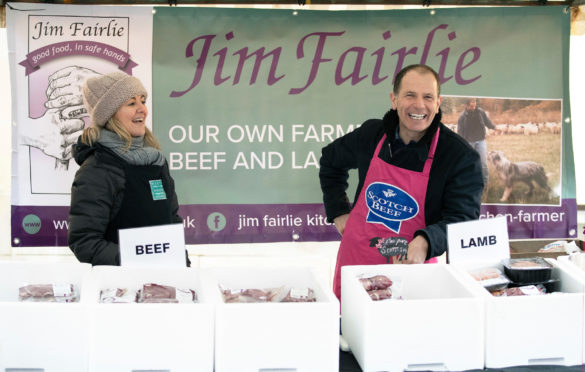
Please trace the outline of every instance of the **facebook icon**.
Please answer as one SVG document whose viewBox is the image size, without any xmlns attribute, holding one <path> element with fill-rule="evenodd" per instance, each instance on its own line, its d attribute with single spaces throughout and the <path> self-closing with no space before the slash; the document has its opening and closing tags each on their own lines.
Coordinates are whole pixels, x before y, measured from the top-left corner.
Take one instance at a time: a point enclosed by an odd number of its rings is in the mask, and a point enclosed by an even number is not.
<svg viewBox="0 0 585 372">
<path fill-rule="evenodd" d="M 226 225 L 226 219 L 224 215 L 218 212 L 213 212 L 208 216 L 207 220 L 207 224 L 208 228 L 212 231 L 220 231 L 224 229 Z"/>
</svg>

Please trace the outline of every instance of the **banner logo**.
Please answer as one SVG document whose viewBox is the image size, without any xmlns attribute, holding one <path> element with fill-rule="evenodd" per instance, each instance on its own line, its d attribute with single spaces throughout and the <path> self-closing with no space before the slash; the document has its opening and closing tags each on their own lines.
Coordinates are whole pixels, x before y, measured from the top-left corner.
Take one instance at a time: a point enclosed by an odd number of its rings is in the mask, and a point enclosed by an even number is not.
<svg viewBox="0 0 585 372">
<path fill-rule="evenodd" d="M 365 193 L 366 203 L 369 210 L 366 221 L 370 223 L 377 223 L 382 224 L 395 233 L 399 233 L 401 224 L 404 221 L 413 218 L 418 214 L 419 208 L 418 204 L 414 198 L 400 188 L 385 183 L 375 182 L 368 186 Z"/>
<path fill-rule="evenodd" d="M 212 212 L 214 213 L 209 214 L 207 218 L 207 225 L 210 230 L 216 232 L 220 231 L 224 229 L 227 223 L 226 217 L 221 213 L 217 212 Z"/>
<path fill-rule="evenodd" d="M 41 228 L 41 221 L 39 217 L 33 214 L 28 214 L 30 215 L 25 216 L 22 221 L 22 226 L 25 232 L 29 234 L 33 235 L 39 232 Z"/>
</svg>

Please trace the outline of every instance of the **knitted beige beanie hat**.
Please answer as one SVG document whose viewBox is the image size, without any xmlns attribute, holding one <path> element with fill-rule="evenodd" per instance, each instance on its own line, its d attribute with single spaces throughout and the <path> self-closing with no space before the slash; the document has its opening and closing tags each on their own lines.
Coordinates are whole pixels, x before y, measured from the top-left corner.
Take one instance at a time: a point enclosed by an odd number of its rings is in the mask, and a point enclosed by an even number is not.
<svg viewBox="0 0 585 372">
<path fill-rule="evenodd" d="M 83 87 L 83 97 L 84 103 L 90 113 L 92 124 L 103 127 L 107 121 L 111 118 L 124 103 L 136 95 L 142 95 L 147 96 L 146 90 L 140 81 L 135 77 L 119 71 L 115 71 L 110 73 L 87 79 Z"/>
</svg>

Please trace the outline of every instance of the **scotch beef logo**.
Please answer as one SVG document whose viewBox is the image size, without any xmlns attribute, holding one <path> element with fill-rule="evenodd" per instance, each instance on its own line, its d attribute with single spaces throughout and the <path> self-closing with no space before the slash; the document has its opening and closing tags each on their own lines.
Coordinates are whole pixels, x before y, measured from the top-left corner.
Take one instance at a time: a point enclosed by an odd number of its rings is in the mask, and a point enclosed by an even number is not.
<svg viewBox="0 0 585 372">
<path fill-rule="evenodd" d="M 401 224 L 404 221 L 414 217 L 419 213 L 419 208 L 418 204 L 414 198 L 400 188 L 385 183 L 375 182 L 368 186 L 365 193 L 366 203 L 369 210 L 367 218 L 367 222 L 372 223 L 378 223 L 382 224 L 392 231 L 399 233 Z"/>
</svg>

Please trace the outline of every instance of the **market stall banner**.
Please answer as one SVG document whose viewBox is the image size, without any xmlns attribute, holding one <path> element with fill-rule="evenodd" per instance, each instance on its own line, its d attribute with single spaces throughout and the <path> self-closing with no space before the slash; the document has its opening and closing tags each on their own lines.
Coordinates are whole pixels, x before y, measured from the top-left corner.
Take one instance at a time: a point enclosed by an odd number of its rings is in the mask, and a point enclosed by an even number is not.
<svg viewBox="0 0 585 372">
<path fill-rule="evenodd" d="M 71 144 L 76 142 L 82 128 L 90 124 L 88 114 L 82 103 L 81 87 L 87 78 L 119 69 L 140 78 L 147 90 L 151 92 L 152 26 L 152 8 L 105 6 L 63 6 L 51 4 L 11 4 L 7 8 L 7 28 L 12 96 L 12 175 L 11 194 L 12 246 L 67 246 L 68 219 L 71 185 L 78 167 L 71 155 Z M 146 104 L 153 107 L 150 97 Z"/>
<path fill-rule="evenodd" d="M 13 246 L 66 245 L 67 196 L 76 166 L 55 149 L 39 149 L 40 139 L 23 140 L 27 122 L 38 122 L 42 115 L 26 106 L 56 107 L 53 74 L 64 66 L 79 66 L 101 73 L 120 68 L 152 83 L 151 117 L 153 130 L 167 157 L 180 202 L 187 244 L 339 240 L 335 227 L 326 222 L 318 176 L 321 148 L 371 118 L 381 118 L 391 106 L 389 96 L 396 72 L 412 63 L 426 63 L 440 73 L 443 121 L 455 131 L 468 99 L 474 97 L 493 123 L 486 136 L 489 159 L 489 179 L 483 199 L 482 217 L 507 215 L 510 238 L 563 238 L 576 236 L 577 218 L 569 100 L 568 71 L 570 16 L 567 7 L 470 8 L 369 11 L 321 11 L 183 7 L 127 8 L 126 25 L 107 7 L 81 7 L 51 6 L 45 20 L 30 19 L 34 15 L 9 12 L 9 27 L 26 27 L 22 33 L 8 31 L 16 50 L 11 66 L 16 88 L 14 147 L 20 160 L 12 170 L 18 192 L 12 195 Z M 100 21 L 86 22 L 88 37 L 83 37 L 84 25 L 63 25 L 65 9 L 79 17 L 99 17 Z M 357 181 L 357 174 L 350 173 L 348 196 L 352 199 Z M 124 33 L 127 45 L 113 42 Z M 149 17 L 143 24 L 134 20 Z M 57 36 L 60 25 L 64 34 Z"/>
</svg>

